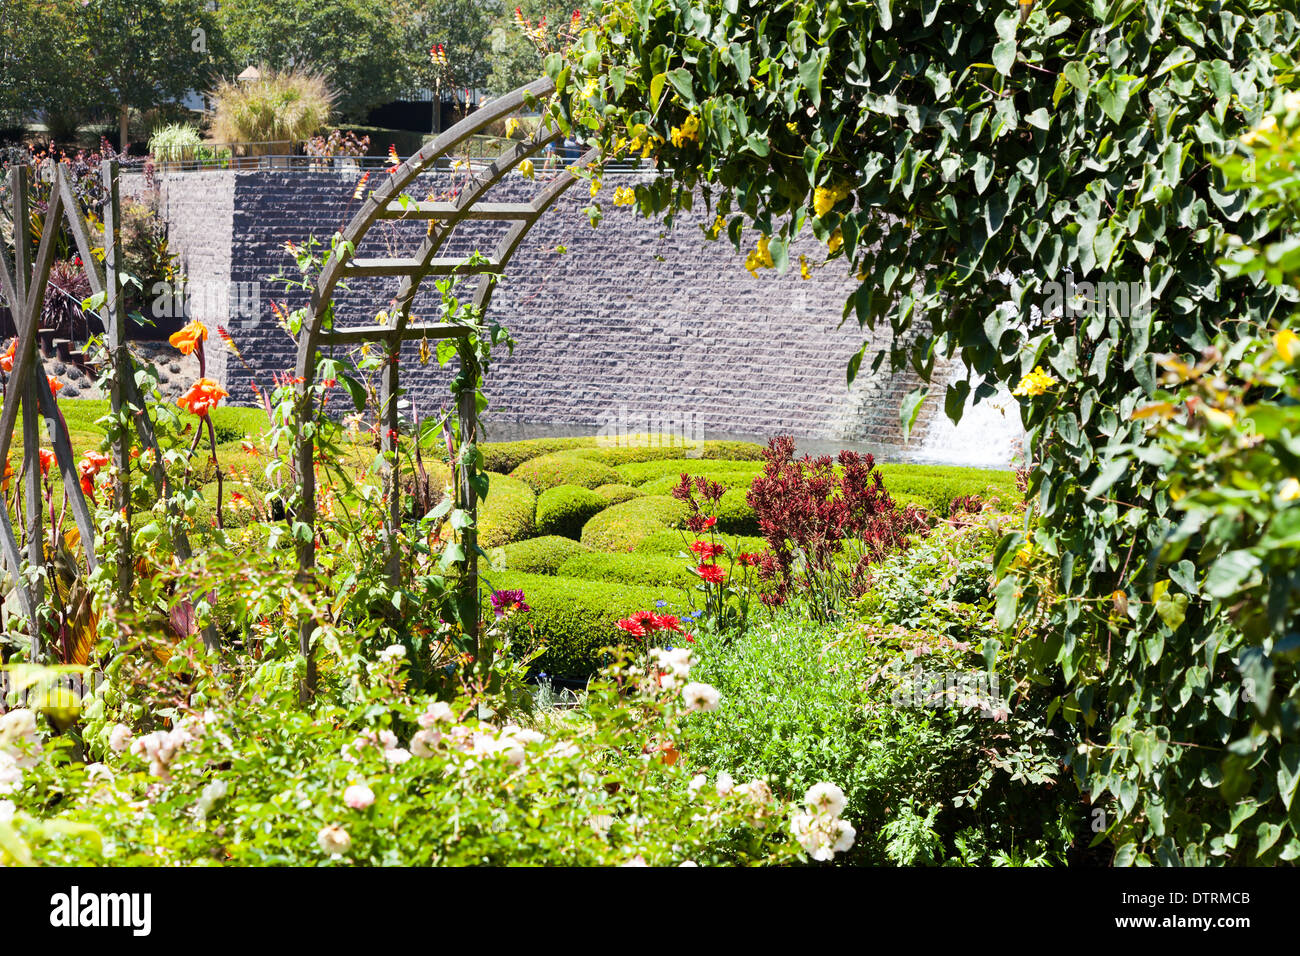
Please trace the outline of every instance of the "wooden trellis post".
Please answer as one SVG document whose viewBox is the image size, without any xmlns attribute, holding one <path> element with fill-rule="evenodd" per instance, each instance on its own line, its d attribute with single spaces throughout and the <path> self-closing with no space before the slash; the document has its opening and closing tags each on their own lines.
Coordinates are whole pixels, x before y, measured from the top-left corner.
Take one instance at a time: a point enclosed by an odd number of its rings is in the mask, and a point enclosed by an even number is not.
<svg viewBox="0 0 1300 956">
<path fill-rule="evenodd" d="M 328 258 L 314 291 L 299 337 L 296 373 L 299 383 L 298 415 L 303 423 L 315 412 L 309 397 L 320 348 L 332 344 L 379 343 L 391 358 L 381 373 L 381 447 L 387 457 L 396 447 L 400 344 L 405 340 L 462 338 L 458 345 L 462 377 L 470 384 L 458 397 L 457 412 L 463 445 L 476 441 L 478 426 L 474 384 L 480 372 L 466 340 L 471 330 L 458 324 L 410 324 L 411 310 L 421 284 L 429 276 L 478 277 L 473 307 L 486 313 L 493 290 L 520 241 L 563 192 L 579 180 L 566 167 L 528 202 L 493 203 L 480 201 L 492 187 L 523 162 L 563 138 L 560 130 L 543 126 L 530 138 L 512 143 L 491 163 L 473 174 L 453 201 L 405 201 L 401 198 L 419 175 L 453 154 L 472 135 L 555 94 L 553 81 L 542 79 L 496 99 L 441 134 L 391 172 L 344 229 L 341 237 L 358 250 L 371 227 L 384 220 L 428 221 L 430 226 L 423 240 L 410 258 Z M 321 327 L 341 280 L 355 277 L 396 277 L 401 279 L 387 325 L 327 330 Z M 301 430 L 296 455 L 299 517 L 309 532 L 297 542 L 300 576 L 305 584 L 313 578 L 315 566 L 315 509 L 314 441 Z M 513 223 L 485 261 L 470 264 L 458 258 L 439 257 L 439 253 L 460 223 L 471 221 L 496 221 Z M 386 560 L 389 579 L 398 583 L 401 573 L 397 539 L 401 521 L 400 478 L 395 454 L 391 473 L 385 476 L 388 502 L 384 532 L 388 549 Z M 474 608 L 466 627 L 469 638 L 479 641 L 478 608 L 477 536 L 473 526 L 462 533 L 461 543 L 467 557 L 461 597 Z M 316 623 L 307 618 L 300 622 L 300 651 L 308 665 L 302 696 L 306 701 L 314 691 L 314 663 L 311 642 Z M 476 516 L 477 498 L 467 466 L 459 462 L 455 480 L 461 503 Z M 578 162 L 587 163 L 599 156 L 593 148 Z"/>
<path fill-rule="evenodd" d="M 4 254 L 0 250 L 0 288 L 14 315 L 17 334 L 14 361 L 0 418 L 0 468 L 7 462 L 19 413 L 23 415 L 25 549 L 20 548 L 7 508 L 0 508 L 0 556 L 13 579 L 19 607 L 29 623 L 33 659 L 41 657 L 39 612 L 44 596 L 40 577 L 28 584 L 24 568 L 44 565 L 45 553 L 40 470 L 40 421 L 43 416 L 89 570 L 96 571 L 95 526 L 83 492 L 71 441 L 37 349 L 40 316 L 53 259 L 54 244 L 62 225 L 68 225 L 93 294 L 104 296 L 99 314 L 107 335 L 111 357 L 110 396 L 114 413 L 138 409 L 131 417 L 142 446 L 150 453 L 150 473 L 159 494 L 167 496 L 172 517 L 173 545 L 178 558 L 185 561 L 193 554 L 171 497 L 155 434 L 135 381 L 135 368 L 127 349 L 118 258 L 120 245 L 119 173 L 116 161 L 105 162 L 101 172 L 107 197 L 104 213 L 103 272 L 98 265 L 90 233 L 63 165 L 56 165 L 36 259 L 29 262 L 31 240 L 28 168 L 15 165 L 10 172 L 14 228 L 14 266 L 11 272 Z M 119 476 L 113 501 L 125 523 L 119 549 L 117 584 L 118 599 L 128 605 L 131 599 L 131 559 L 129 475 L 131 436 L 123 429 L 114 445 L 114 457 Z M 214 629 L 204 631 L 205 644 L 218 646 Z"/>
</svg>

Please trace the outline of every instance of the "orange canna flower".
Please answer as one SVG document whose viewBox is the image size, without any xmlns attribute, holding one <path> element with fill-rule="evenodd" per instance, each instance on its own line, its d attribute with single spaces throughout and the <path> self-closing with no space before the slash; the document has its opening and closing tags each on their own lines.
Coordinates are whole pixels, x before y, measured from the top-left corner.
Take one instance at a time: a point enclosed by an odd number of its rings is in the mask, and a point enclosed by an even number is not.
<svg viewBox="0 0 1300 956">
<path fill-rule="evenodd" d="M 42 475 L 47 475 L 55 459 L 55 454 L 51 451 L 43 448 L 39 450 L 40 467 Z"/>
<path fill-rule="evenodd" d="M 64 387 L 64 383 L 63 383 L 52 376 L 47 376 L 47 380 L 52 393 L 56 394 Z"/>
<path fill-rule="evenodd" d="M 184 355 L 191 355 L 208 336 L 208 329 L 200 322 L 196 320 L 188 324 L 169 338 L 170 344 L 175 347 Z"/>
<path fill-rule="evenodd" d="M 0 490 L 7 491 L 8 489 L 10 480 L 15 474 L 10 461 L 6 460 L 4 469 L 3 478 L 0 482 Z"/>
<path fill-rule="evenodd" d="M 17 339 L 15 338 L 10 343 L 7 351 L 0 356 L 0 368 L 7 374 L 12 372 L 15 356 L 16 345 Z"/>
<path fill-rule="evenodd" d="M 93 497 L 94 493 L 94 478 L 102 468 L 110 463 L 110 457 L 97 452 L 87 452 L 78 466 L 81 487 L 84 493 Z"/>
<path fill-rule="evenodd" d="M 207 378 L 200 378 L 186 394 L 177 399 L 177 405 L 201 418 L 206 417 L 211 409 L 215 407 L 222 398 L 229 397 L 229 393 L 216 382 Z"/>
</svg>

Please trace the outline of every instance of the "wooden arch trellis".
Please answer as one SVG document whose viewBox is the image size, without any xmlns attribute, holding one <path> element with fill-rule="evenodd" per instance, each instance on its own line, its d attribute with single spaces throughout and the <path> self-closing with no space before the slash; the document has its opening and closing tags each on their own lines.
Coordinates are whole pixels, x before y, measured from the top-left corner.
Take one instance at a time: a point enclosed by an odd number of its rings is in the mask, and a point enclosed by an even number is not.
<svg viewBox="0 0 1300 956">
<path fill-rule="evenodd" d="M 393 464 L 387 477 L 388 507 L 385 523 L 389 574 L 395 581 L 401 572 L 395 536 L 401 522 L 401 497 L 396 454 L 400 344 L 413 339 L 456 339 L 461 377 L 474 382 L 480 373 L 466 340 L 471 330 L 460 324 L 410 323 L 411 311 L 423 281 L 430 276 L 476 276 L 472 305 L 484 313 L 508 262 L 533 225 L 578 178 L 566 165 L 550 182 L 543 182 L 529 202 L 482 202 L 491 188 L 519 165 L 563 138 L 562 130 L 543 122 L 532 136 L 512 144 L 486 166 L 475 171 L 452 201 L 406 201 L 406 191 L 423 172 L 452 157 L 464 141 L 521 110 L 551 98 L 557 88 L 545 77 L 494 100 L 450 128 L 391 171 L 342 231 L 342 238 L 356 250 L 376 223 L 395 220 L 423 220 L 430 225 L 418 247 L 406 258 L 329 257 L 317 282 L 297 341 L 298 417 L 305 423 L 312 414 L 311 392 L 319 349 L 324 345 L 378 343 L 390 351 L 380 380 L 381 449 Z M 328 314 L 340 281 L 369 277 L 395 277 L 401 280 L 386 323 L 350 328 L 323 328 L 322 317 Z M 316 562 L 314 444 L 310 430 L 300 429 L 296 457 L 299 515 L 309 532 L 298 539 L 297 554 L 301 576 L 310 581 Z M 465 260 L 438 256 L 461 222 L 482 221 L 512 222 L 485 262 L 470 264 Z M 463 444 L 475 442 L 478 425 L 474 388 L 462 389 L 456 406 Z M 477 600 L 477 540 L 473 526 L 461 533 L 467 566 L 462 585 Z M 476 515 L 477 499 L 467 464 L 460 463 L 455 476 L 463 507 Z M 300 626 L 300 649 L 307 662 L 307 691 L 315 685 L 311 638 L 316 624 L 308 618 Z M 466 636 L 478 639 L 477 611 Z M 581 165 L 599 157 L 594 148 L 579 159 Z"/>
<path fill-rule="evenodd" d="M 93 294 L 102 302 L 96 310 L 104 328 L 111 369 L 109 377 L 110 405 L 116 421 L 129 416 L 132 429 L 119 429 L 113 442 L 114 504 L 121 517 L 118 530 L 116 578 L 117 600 L 124 606 L 130 604 L 133 568 L 131 549 L 129 475 L 133 429 L 142 447 L 157 494 L 168 501 L 175 554 L 182 562 L 192 555 L 176 504 L 170 499 L 165 471 L 156 436 L 136 382 L 136 369 L 126 344 L 126 318 L 122 312 L 119 169 L 115 159 L 101 163 L 100 172 L 105 198 L 102 213 L 103 239 L 98 247 L 77 199 L 69 173 L 62 164 L 55 165 L 35 259 L 30 258 L 33 241 L 30 195 L 32 168 L 18 163 L 9 173 L 13 223 L 13 260 L 0 247 L 0 288 L 14 318 L 17 337 L 0 420 L 0 469 L 7 463 L 21 411 L 23 426 L 23 491 L 25 526 L 21 544 L 6 506 L 0 501 L 0 556 L 10 576 L 21 614 L 27 618 L 33 659 L 41 658 L 41 610 L 45 597 L 42 577 L 26 571 L 45 564 L 46 530 L 43 526 L 40 454 L 40 422 L 43 417 L 89 570 L 96 571 L 95 526 L 80 483 L 80 476 L 65 421 L 59 411 L 37 347 L 40 315 L 54 261 L 55 243 L 63 225 L 67 224 Z M 209 646 L 215 646 L 215 631 L 209 627 L 203 634 Z"/>
</svg>

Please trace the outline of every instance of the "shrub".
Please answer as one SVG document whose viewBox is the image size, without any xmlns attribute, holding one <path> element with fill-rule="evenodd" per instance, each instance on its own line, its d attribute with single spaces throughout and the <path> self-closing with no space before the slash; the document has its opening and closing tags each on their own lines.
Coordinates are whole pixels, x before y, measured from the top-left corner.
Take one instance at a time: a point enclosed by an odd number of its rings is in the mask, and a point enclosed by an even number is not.
<svg viewBox="0 0 1300 956">
<path fill-rule="evenodd" d="M 249 154 L 292 152 L 298 142 L 305 140 L 325 126 L 330 120 L 336 96 L 322 76 L 304 71 L 276 71 L 262 66 L 262 77 L 253 81 L 222 80 L 210 94 L 215 106 L 212 121 L 212 135 L 217 142 L 267 145 L 250 147 Z"/>
<path fill-rule="evenodd" d="M 490 478 L 489 493 L 479 508 L 478 529 L 480 546 L 485 548 L 503 545 L 529 537 L 533 532 L 536 497 L 530 487 L 525 483 L 504 475 L 492 474 Z"/>
<path fill-rule="evenodd" d="M 668 496 L 645 496 L 614 505 L 591 518 L 583 530 L 581 541 L 595 550 L 627 552 L 633 551 L 640 542 L 650 534 L 679 526 L 686 514 L 686 507 Z"/>
<path fill-rule="evenodd" d="M 618 481 L 619 475 L 612 468 L 580 457 L 572 452 L 556 452 L 530 459 L 519 466 L 510 474 L 514 477 L 525 482 L 539 493 L 549 488 L 564 485 L 574 485 L 589 489 Z"/>
<path fill-rule="evenodd" d="M 557 576 L 660 588 L 690 589 L 698 583 L 698 578 L 692 574 L 685 562 L 675 557 L 642 553 L 612 553 L 588 551 L 570 558 L 556 572 Z"/>
<path fill-rule="evenodd" d="M 589 553 L 590 549 L 571 538 L 554 535 L 549 535 L 513 542 L 502 549 L 502 566 L 499 570 L 537 574 L 555 575 L 559 567 L 575 556 Z"/>
<path fill-rule="evenodd" d="M 760 468 L 748 465 L 743 469 L 724 468 L 701 471 L 691 477 L 704 477 L 728 489 L 738 489 L 747 490 L 760 472 Z M 644 494 L 668 494 L 679 484 L 681 471 L 654 478 L 638 486 Z M 717 463 L 724 466 L 731 463 Z"/>
<path fill-rule="evenodd" d="M 935 514 L 946 516 L 951 502 L 954 498 L 976 495 L 986 499 L 997 498 L 1004 507 L 1008 507 L 1023 497 L 1016 489 L 1013 472 L 954 467 L 894 464 L 890 465 L 877 465 L 877 471 L 883 476 L 887 490 L 899 505 L 913 504 Z"/>
<path fill-rule="evenodd" d="M 617 621 L 647 608 L 653 608 L 657 600 L 681 596 L 670 590 L 507 571 L 490 575 L 493 589 L 522 589 L 531 610 L 521 621 L 521 633 L 529 636 L 527 646 L 516 648 L 522 652 L 543 643 L 546 651 L 533 664 L 534 671 L 572 679 L 587 679 L 610 659 L 601 650 L 619 643 L 621 632 L 616 626 Z M 485 593 L 484 614 L 490 616 L 492 611 Z"/>
<path fill-rule="evenodd" d="M 740 488 L 725 491 L 719 501 L 716 511 L 717 523 L 716 527 L 723 532 L 741 535 L 756 535 L 759 529 L 755 512 L 747 500 L 747 490 Z"/>
<path fill-rule="evenodd" d="M 165 163 L 187 160 L 193 157 L 202 145 L 198 129 L 188 124 L 173 123 L 163 126 L 155 130 L 149 139 L 148 148 L 151 155 L 157 160 Z"/>
<path fill-rule="evenodd" d="M 581 449 L 581 455 L 611 466 L 660 460 L 741 459 L 755 460 L 761 456 L 762 446 L 745 442 L 708 441 L 692 443 L 688 446 L 673 436 L 657 435 L 628 436 L 619 445 L 611 445 L 599 439 L 595 440 L 595 447 Z"/>
<path fill-rule="evenodd" d="M 537 533 L 543 535 L 558 535 L 578 540 L 582 534 L 582 530 L 588 519 L 608 507 L 608 501 L 602 496 L 588 489 L 571 485 L 562 485 L 544 490 L 538 498 L 535 523 Z"/>
<path fill-rule="evenodd" d="M 625 464 L 616 467 L 620 480 L 627 484 L 639 487 L 654 479 L 669 476 L 676 480 L 682 473 L 690 475 L 707 475 L 713 478 L 723 474 L 757 474 L 760 468 L 749 462 L 678 458 Z"/>
<path fill-rule="evenodd" d="M 676 555 L 684 552 L 687 546 L 686 539 L 681 531 L 671 530 L 663 530 L 644 536 L 635 549 L 636 553 L 653 554 Z M 730 554 L 748 553 L 760 553 L 766 550 L 767 544 L 763 538 L 756 536 L 743 536 L 723 533 L 713 535 L 716 541 L 725 545 Z"/>
<path fill-rule="evenodd" d="M 594 489 L 595 493 L 602 496 L 609 505 L 618 504 L 636 497 L 639 497 L 647 493 L 640 489 L 627 485 L 614 483 L 602 485 Z"/>
<path fill-rule="evenodd" d="M 489 442 L 479 446 L 484 453 L 485 468 L 490 471 L 505 473 L 512 472 L 526 461 L 555 452 L 576 449 L 593 443 L 594 439 L 575 437 L 562 437 L 558 438 L 544 438 L 495 443 Z"/>
</svg>

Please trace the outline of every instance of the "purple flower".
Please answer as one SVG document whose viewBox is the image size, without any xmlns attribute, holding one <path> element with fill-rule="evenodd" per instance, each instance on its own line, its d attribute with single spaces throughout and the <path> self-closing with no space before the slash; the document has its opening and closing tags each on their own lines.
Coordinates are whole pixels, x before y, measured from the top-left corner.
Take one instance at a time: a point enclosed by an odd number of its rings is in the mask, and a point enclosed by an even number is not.
<svg viewBox="0 0 1300 956">
<path fill-rule="evenodd" d="M 531 607 L 525 603 L 523 590 L 496 590 L 491 595 L 491 601 L 495 615 L 500 618 L 509 612 L 518 611 L 530 611 Z"/>
</svg>

